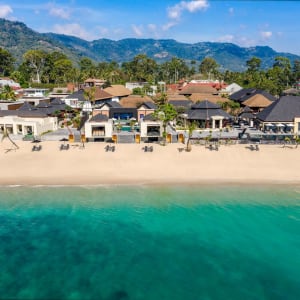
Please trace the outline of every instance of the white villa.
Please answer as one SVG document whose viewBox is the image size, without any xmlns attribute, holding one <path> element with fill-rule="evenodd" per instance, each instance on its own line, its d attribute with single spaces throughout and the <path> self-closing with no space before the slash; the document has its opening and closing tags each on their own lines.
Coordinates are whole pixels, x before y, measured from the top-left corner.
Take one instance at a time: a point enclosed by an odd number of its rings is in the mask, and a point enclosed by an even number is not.
<svg viewBox="0 0 300 300">
<path fill-rule="evenodd" d="M 38 136 L 46 132 L 50 131 L 54 131 L 58 129 L 58 124 L 57 117 L 50 117 L 45 114 L 38 111 L 28 111 L 8 110 L 4 111 L 0 109 L 0 134 L 2 134 L 5 128 L 9 134 L 11 134 L 24 137 L 24 136 L 29 135 Z"/>
<path fill-rule="evenodd" d="M 85 124 L 84 128 L 85 132 L 85 138 L 89 141 L 106 141 L 111 139 L 113 135 L 113 120 L 108 118 L 106 115 L 102 114 L 95 114 L 97 115 L 91 117 Z"/>
</svg>

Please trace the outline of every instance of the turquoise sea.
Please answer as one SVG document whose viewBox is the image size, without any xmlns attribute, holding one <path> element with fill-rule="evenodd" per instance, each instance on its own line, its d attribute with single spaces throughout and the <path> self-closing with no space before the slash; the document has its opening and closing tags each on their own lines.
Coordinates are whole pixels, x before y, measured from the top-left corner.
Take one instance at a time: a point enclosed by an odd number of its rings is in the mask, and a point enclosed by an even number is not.
<svg viewBox="0 0 300 300">
<path fill-rule="evenodd" d="M 300 299 L 300 186 L 245 187 L 212 185 L 198 187 L 194 186 L 176 187 L 113 186 L 89 187 L 0 187 L 0 299 L 73 299 L 126 300 L 147 299 L 155 300 L 240 299 L 244 300 L 263 299 Z"/>
</svg>

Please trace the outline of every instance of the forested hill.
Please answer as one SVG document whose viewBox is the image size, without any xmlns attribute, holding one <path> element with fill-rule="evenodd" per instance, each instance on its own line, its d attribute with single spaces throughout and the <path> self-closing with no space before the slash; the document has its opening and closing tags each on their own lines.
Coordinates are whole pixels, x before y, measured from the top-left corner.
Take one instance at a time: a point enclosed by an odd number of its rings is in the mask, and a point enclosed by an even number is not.
<svg viewBox="0 0 300 300">
<path fill-rule="evenodd" d="M 163 62 L 169 60 L 173 57 L 177 57 L 189 61 L 194 60 L 199 62 L 208 56 L 214 58 L 223 70 L 242 71 L 246 70 L 246 61 L 255 56 L 261 59 L 262 63 L 262 68 L 268 68 L 272 67 L 275 57 L 280 56 L 289 58 L 292 64 L 296 60 L 300 60 L 300 56 L 288 53 L 280 53 L 267 46 L 259 46 L 247 48 L 240 47 L 234 44 L 230 43 L 199 42 L 194 44 L 182 43 L 172 40 L 136 39 L 124 39 L 117 41 L 106 39 L 101 39 L 90 42 L 76 37 L 51 33 L 41 34 L 34 31 L 21 22 L 14 22 L 3 19 L 0 19 L 0 47 L 5 48 L 20 62 L 24 53 L 30 49 L 41 49 L 47 51 L 63 51 L 72 61 L 77 62 L 83 57 L 88 57 L 96 61 L 114 61 L 119 62 L 130 61 L 138 54 L 145 54 L 149 57 L 154 59 L 158 62 Z"/>
</svg>

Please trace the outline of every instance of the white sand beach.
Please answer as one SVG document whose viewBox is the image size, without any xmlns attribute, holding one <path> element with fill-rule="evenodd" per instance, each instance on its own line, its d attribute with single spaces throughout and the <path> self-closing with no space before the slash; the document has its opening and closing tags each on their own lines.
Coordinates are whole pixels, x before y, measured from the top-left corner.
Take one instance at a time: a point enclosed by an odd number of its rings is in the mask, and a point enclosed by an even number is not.
<svg viewBox="0 0 300 300">
<path fill-rule="evenodd" d="M 113 184 L 144 184 L 148 185 L 181 184 L 211 184 L 215 183 L 252 184 L 300 184 L 300 148 L 290 147 L 284 147 L 280 145 L 259 145 L 260 151 L 252 151 L 245 145 L 220 146 L 219 151 L 211 150 L 199 145 L 193 145 L 192 152 L 179 151 L 178 148 L 183 148 L 184 144 L 169 144 L 165 146 L 153 144 L 154 152 L 145 152 L 141 149 L 148 144 L 116 144 L 116 152 L 106 152 L 103 148 L 107 145 L 103 143 L 86 143 L 83 150 L 71 143 L 69 150 L 59 151 L 60 142 L 49 141 L 39 143 L 43 146 L 41 151 L 32 151 L 33 144 L 29 142 L 16 142 L 21 149 L 8 151 L 13 147 L 7 139 L 0 144 L 0 185 L 90 185 Z"/>
</svg>

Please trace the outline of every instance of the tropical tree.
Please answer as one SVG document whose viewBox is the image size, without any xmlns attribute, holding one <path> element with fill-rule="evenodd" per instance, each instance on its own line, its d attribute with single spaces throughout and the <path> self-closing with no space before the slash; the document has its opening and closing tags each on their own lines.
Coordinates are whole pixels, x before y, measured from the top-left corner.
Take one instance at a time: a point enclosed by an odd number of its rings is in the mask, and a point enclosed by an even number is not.
<svg viewBox="0 0 300 300">
<path fill-rule="evenodd" d="M 95 100 L 96 87 L 95 86 L 91 86 L 93 87 L 87 88 L 84 90 L 84 96 L 85 100 L 92 102 L 96 101 Z"/>
<path fill-rule="evenodd" d="M 32 80 L 38 83 L 41 83 L 41 76 L 45 64 L 46 54 L 44 51 L 38 50 L 28 50 L 23 56 L 24 61 L 32 72 Z"/>
<path fill-rule="evenodd" d="M 209 79 L 211 79 L 211 75 L 215 76 L 217 73 L 219 66 L 215 60 L 213 58 L 209 57 L 205 57 L 201 62 L 199 66 L 199 71 L 205 76 Z"/>
<path fill-rule="evenodd" d="M 19 149 L 19 146 L 10 138 L 8 130 L 5 128 L 4 128 L 1 140 L 2 143 L 5 138 L 6 138 L 12 143 L 15 148 L 15 149 Z"/>
<path fill-rule="evenodd" d="M 177 115 L 177 111 L 175 110 L 174 106 L 168 103 L 166 103 L 161 105 L 155 110 L 154 115 L 154 117 L 159 120 L 162 121 L 163 125 L 163 134 L 164 142 L 166 142 L 167 132 L 167 126 L 169 122 L 174 120 L 175 119 Z"/>
<path fill-rule="evenodd" d="M 8 85 L 5 85 L 0 94 L 0 98 L 4 100 L 16 100 L 16 96 L 13 89 Z"/>
<path fill-rule="evenodd" d="M 10 74 L 14 69 L 14 64 L 15 60 L 9 51 L 6 50 L 0 47 L 0 74 L 3 76 L 9 76 Z"/>
<path fill-rule="evenodd" d="M 197 126 L 196 122 L 190 122 L 187 124 L 188 136 L 186 147 L 186 151 L 191 151 L 191 146 L 190 142 L 193 132 L 197 127 Z"/>
</svg>

